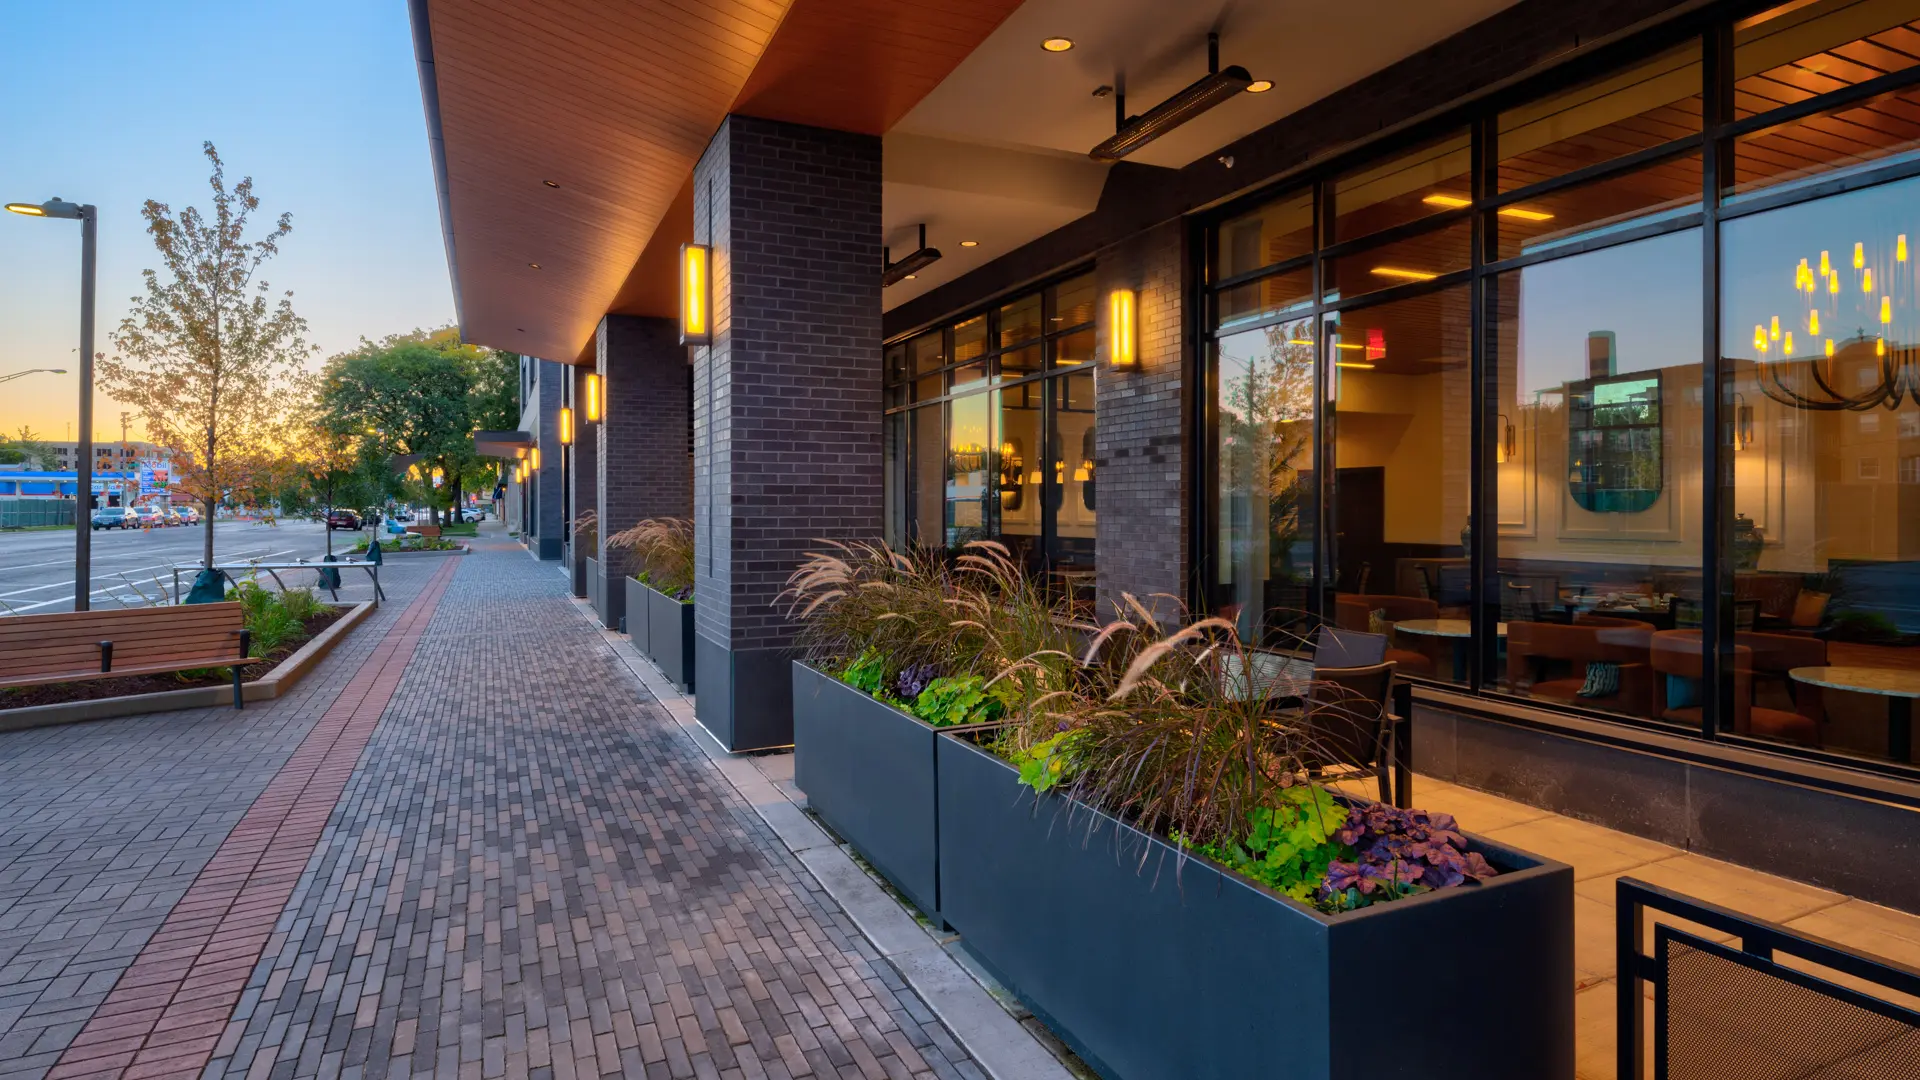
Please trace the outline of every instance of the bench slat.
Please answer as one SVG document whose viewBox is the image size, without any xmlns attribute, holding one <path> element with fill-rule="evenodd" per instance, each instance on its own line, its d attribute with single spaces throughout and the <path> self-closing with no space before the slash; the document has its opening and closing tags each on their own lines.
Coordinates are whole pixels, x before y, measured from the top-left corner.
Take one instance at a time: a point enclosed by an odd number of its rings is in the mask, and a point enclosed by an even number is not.
<svg viewBox="0 0 1920 1080">
<path fill-rule="evenodd" d="M 194 659 L 190 662 L 158 664 L 103 673 L 96 670 L 88 672 L 68 672 L 17 679 L 8 678 L 0 682 L 0 687 L 12 688 L 39 685 L 47 685 L 182 671 L 203 668 L 229 668 L 235 666 L 250 666 L 264 661 L 251 660 L 244 664 L 237 664 L 235 656 L 209 658 L 203 657 Z"/>
<path fill-rule="evenodd" d="M 196 657 L 208 655 L 238 656 L 238 634 L 225 634 L 211 639 L 147 644 L 141 647 L 126 646 L 116 643 L 113 654 L 113 666 L 116 670 L 131 664 L 164 662 L 179 657 Z M 78 669 L 84 665 L 97 666 L 101 655 L 97 645 L 83 649 L 42 649 L 0 658 L 0 673 L 31 672 L 50 670 Z"/>
</svg>

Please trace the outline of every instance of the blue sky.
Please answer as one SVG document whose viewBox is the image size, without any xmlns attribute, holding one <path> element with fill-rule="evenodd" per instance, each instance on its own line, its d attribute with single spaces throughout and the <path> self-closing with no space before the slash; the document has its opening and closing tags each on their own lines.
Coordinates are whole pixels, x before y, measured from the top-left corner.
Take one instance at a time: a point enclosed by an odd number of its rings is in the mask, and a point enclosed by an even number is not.
<svg viewBox="0 0 1920 1080">
<path fill-rule="evenodd" d="M 263 224 L 290 210 L 295 228 L 264 275 L 277 290 L 289 289 L 324 356 L 352 347 L 362 337 L 451 323 L 453 311 L 404 0 L 192 0 L 186 3 L 95 2 L 48 5 L 44 0 L 0 0 L 0 99 L 8 105 L 0 137 L 0 201 L 39 201 L 54 195 L 100 206 L 101 217 L 98 335 L 102 351 L 141 285 L 140 272 L 159 263 L 138 213 L 144 199 L 204 207 L 209 199 L 201 142 L 212 139 L 225 159 L 229 184 L 252 174 Z M 78 328 L 79 224 L 0 215 L 0 374 L 33 367 L 74 367 Z M 0 388 L 0 431 L 29 424 L 44 437 L 65 439 L 76 408 L 77 380 L 69 376 L 32 375 Z M 117 439 L 119 405 L 96 400 L 96 433 Z M 62 29 L 28 38 L 16 29 L 32 22 Z"/>
</svg>

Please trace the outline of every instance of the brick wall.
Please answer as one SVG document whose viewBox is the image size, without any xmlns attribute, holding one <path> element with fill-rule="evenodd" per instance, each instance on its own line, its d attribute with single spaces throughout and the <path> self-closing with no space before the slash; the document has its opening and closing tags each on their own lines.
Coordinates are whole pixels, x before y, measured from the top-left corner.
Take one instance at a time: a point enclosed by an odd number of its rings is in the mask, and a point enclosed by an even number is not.
<svg viewBox="0 0 1920 1080">
<path fill-rule="evenodd" d="M 596 368 L 603 381 L 602 422 L 591 429 L 596 452 L 602 563 L 612 580 L 626 570 L 625 551 L 606 551 L 605 538 L 650 517 L 686 517 L 692 513 L 692 480 L 686 433 L 690 405 L 687 383 L 687 349 L 678 343 L 676 323 L 670 319 L 610 315 L 603 318 L 596 334 Z"/>
<path fill-rule="evenodd" d="M 1097 381 L 1095 455 L 1099 502 L 1096 527 L 1097 603 L 1101 619 L 1109 617 L 1126 592 L 1147 603 L 1152 594 L 1169 594 L 1153 606 L 1170 614 L 1176 598 L 1186 597 L 1190 504 L 1187 457 L 1191 410 L 1184 377 L 1187 351 L 1185 330 L 1186 228 L 1178 221 L 1149 230 L 1100 255 L 1096 265 L 1101 366 Z M 1112 330 L 1106 297 L 1116 288 L 1133 288 L 1137 296 L 1139 362 L 1130 369 L 1115 369 L 1110 365 Z"/>
<path fill-rule="evenodd" d="M 701 635 L 739 649 L 777 648 L 790 642 L 793 629 L 774 602 L 803 554 L 820 538 L 874 538 L 881 531 L 881 147 L 879 138 L 737 116 L 726 119 L 695 171 L 695 238 L 713 244 L 714 343 L 695 351 L 694 499 L 698 541 L 698 628 Z"/>
</svg>

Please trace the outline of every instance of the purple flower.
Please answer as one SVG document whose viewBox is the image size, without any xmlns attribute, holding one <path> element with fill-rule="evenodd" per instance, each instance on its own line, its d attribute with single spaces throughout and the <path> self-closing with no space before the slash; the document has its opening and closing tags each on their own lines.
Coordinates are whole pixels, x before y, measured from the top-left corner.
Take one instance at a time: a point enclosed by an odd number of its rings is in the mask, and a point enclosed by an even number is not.
<svg viewBox="0 0 1920 1080">
<path fill-rule="evenodd" d="M 896 692 L 903 701 L 913 702 L 939 674 L 938 668 L 931 663 L 912 664 L 902 670 L 896 680 Z"/>
</svg>

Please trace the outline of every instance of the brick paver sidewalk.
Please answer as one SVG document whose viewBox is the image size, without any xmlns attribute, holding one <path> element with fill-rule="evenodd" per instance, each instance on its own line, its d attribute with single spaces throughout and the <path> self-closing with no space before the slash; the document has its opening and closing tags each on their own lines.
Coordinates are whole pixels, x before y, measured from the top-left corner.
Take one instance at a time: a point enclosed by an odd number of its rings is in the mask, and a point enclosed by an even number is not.
<svg viewBox="0 0 1920 1080">
<path fill-rule="evenodd" d="M 474 554 L 454 561 L 442 595 L 415 576 L 417 628 L 392 604 L 379 633 L 361 633 L 360 664 L 328 670 L 335 693 L 354 675 L 392 697 L 358 749 L 348 705 L 323 700 L 260 761 L 205 761 L 203 770 L 250 781 L 215 800 L 225 827 L 197 862 L 172 871 L 173 892 L 149 902 L 139 960 L 104 969 L 63 1017 L 68 1029 L 0 1056 L 0 1072 L 88 1074 L 104 1012 L 155 960 L 177 921 L 166 917 L 190 881 L 201 896 L 236 856 L 259 863 L 263 883 L 220 891 L 232 930 L 213 929 L 199 969 L 172 995 L 180 1026 L 150 1033 L 132 1067 L 113 1059 L 118 1075 L 575 1077 L 585 1075 L 752 1077 L 980 1077 L 980 1072 L 797 861 L 621 667 L 597 633 L 570 608 L 560 574 L 507 545 L 482 542 Z M 247 898 L 278 882 L 268 871 L 290 851 L 301 851 L 303 869 L 265 938 Z M 0 846 L 0 890 L 29 855 L 59 863 L 60 852 Z M 110 752 L 124 736 L 115 722 L 61 730 Z M 234 1004 L 209 1028 L 204 1001 L 231 983 Z M 399 644 L 378 655 L 370 638 L 405 640 L 404 673 L 389 675 Z M 317 799 L 331 815 L 316 839 L 295 826 L 313 815 Z M 83 775 L 92 765 L 77 752 L 42 762 Z M 30 816 L 48 813 L 31 798 L 8 795 L 0 805 Z M 320 782 L 346 752 L 358 762 L 329 790 Z M 164 820 L 161 805 L 112 808 Z M 248 828 L 263 811 L 282 815 L 272 829 Z M 0 985 L 0 1048 L 7 1038 L 6 990 Z M 56 803 L 58 784 L 41 783 L 38 802 Z M 0 891 L 0 943 L 11 915 Z M 332 707 L 339 731 L 314 722 Z M 0 735 L 0 762 L 14 748 Z"/>
</svg>

